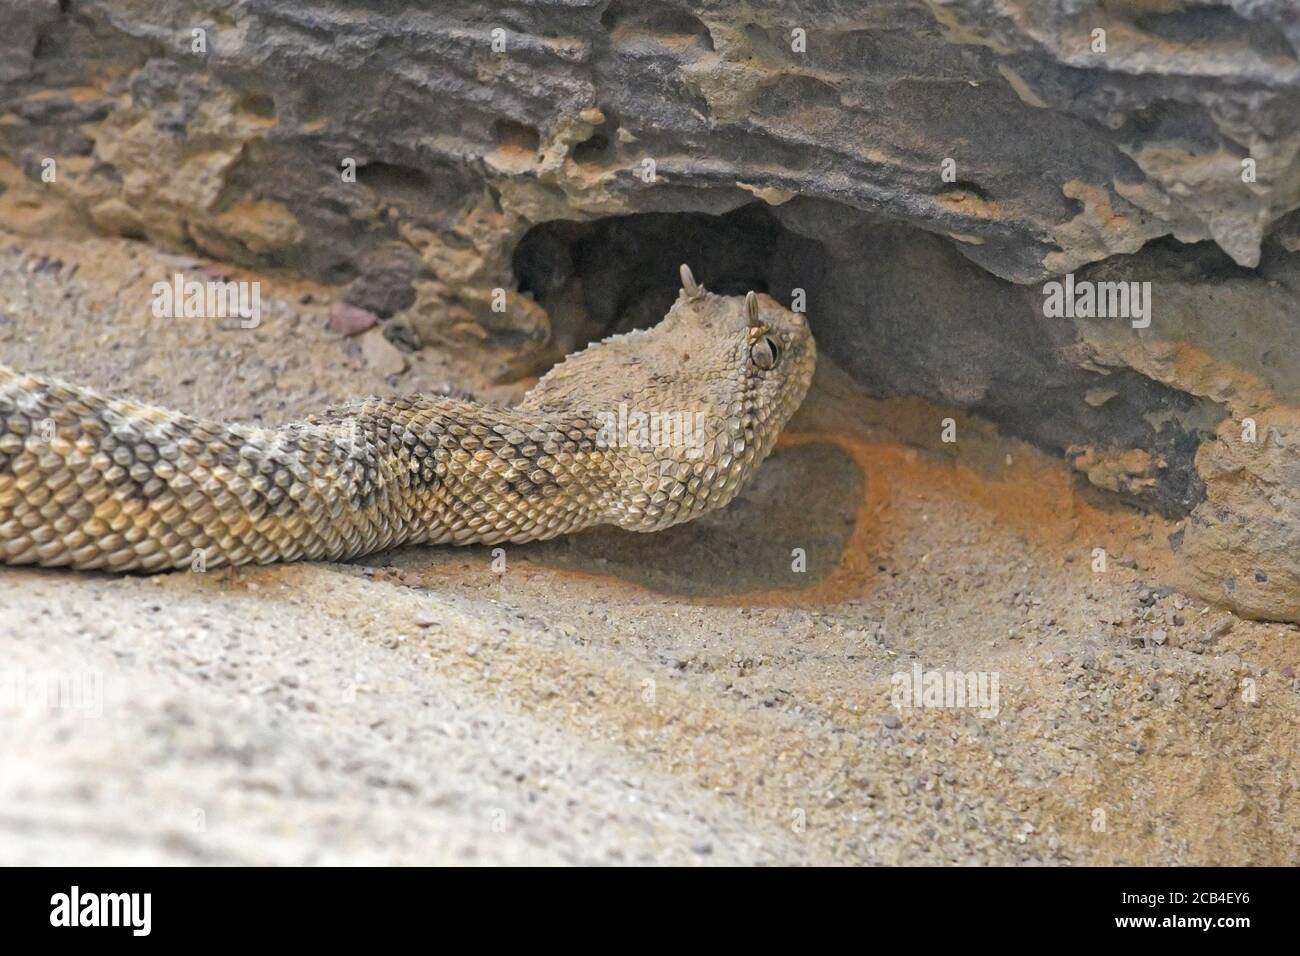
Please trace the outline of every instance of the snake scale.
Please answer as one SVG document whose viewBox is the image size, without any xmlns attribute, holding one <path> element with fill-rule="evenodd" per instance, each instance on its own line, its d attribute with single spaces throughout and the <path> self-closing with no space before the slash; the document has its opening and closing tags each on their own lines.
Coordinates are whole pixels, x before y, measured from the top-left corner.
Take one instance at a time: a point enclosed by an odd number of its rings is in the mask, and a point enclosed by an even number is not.
<svg viewBox="0 0 1300 956">
<path fill-rule="evenodd" d="M 816 349 L 805 320 L 762 293 L 730 298 L 708 293 L 682 265 L 682 291 L 663 321 L 651 329 L 612 336 L 566 358 L 542 377 L 517 406 L 506 408 L 443 397 L 368 398 L 278 428 L 216 423 L 0 367 L 0 560 L 6 563 L 144 572 L 298 560 L 344 560 L 404 544 L 487 544 L 541 540 L 602 524 L 648 533 L 727 505 L 764 458 L 810 387 Z M 702 424 L 688 443 L 681 429 L 647 430 L 656 417 Z"/>
</svg>

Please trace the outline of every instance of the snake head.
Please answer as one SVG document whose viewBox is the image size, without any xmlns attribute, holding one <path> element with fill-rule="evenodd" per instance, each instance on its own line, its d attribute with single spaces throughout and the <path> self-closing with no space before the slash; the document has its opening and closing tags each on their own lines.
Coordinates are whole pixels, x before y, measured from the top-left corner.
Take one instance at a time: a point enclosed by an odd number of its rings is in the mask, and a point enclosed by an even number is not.
<svg viewBox="0 0 1300 956">
<path fill-rule="evenodd" d="M 611 336 L 571 355 L 548 372 L 520 403 L 522 408 L 559 412 L 583 410 L 596 414 L 625 407 L 646 412 L 704 413 L 711 421 L 711 430 L 735 432 L 765 453 L 802 401 L 811 383 L 817 351 L 805 317 L 786 309 L 766 293 L 752 292 L 744 296 L 721 296 L 708 292 L 685 265 L 681 267 L 682 290 L 662 322 L 652 328 Z"/>
<path fill-rule="evenodd" d="M 654 531 L 728 504 L 774 446 L 779 433 L 804 399 L 812 380 L 817 354 L 807 321 L 762 292 L 730 297 L 710 293 L 682 266 L 682 290 L 662 322 L 652 328 L 611 336 L 567 358 L 544 376 L 517 407 L 568 420 L 575 435 L 592 428 L 604 483 L 613 482 L 605 520 L 629 530 Z"/>
<path fill-rule="evenodd" d="M 761 438 L 768 434 L 773 440 L 804 399 L 815 369 L 816 347 L 805 317 L 787 309 L 769 295 L 751 290 L 744 296 L 720 296 L 707 292 L 684 263 L 680 268 L 682 291 L 662 324 L 649 332 L 662 337 L 662 345 L 680 351 L 682 375 L 700 385 L 699 394 L 714 394 Z"/>
</svg>

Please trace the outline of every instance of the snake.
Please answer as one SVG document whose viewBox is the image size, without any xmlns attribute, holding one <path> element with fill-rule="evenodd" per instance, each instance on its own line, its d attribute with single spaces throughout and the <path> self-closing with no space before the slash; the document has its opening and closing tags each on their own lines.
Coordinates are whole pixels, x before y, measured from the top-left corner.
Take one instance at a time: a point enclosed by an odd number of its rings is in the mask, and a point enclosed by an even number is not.
<svg viewBox="0 0 1300 956">
<path fill-rule="evenodd" d="M 761 291 L 726 297 L 707 291 L 683 264 L 679 295 L 658 325 L 604 338 L 559 361 L 513 407 L 444 396 L 371 397 L 336 405 L 308 418 L 276 427 L 214 421 L 106 395 L 62 380 L 0 368 L 0 563 L 119 572 L 151 572 L 298 561 L 345 561 L 400 546 L 526 543 L 607 524 L 635 532 L 656 532 L 728 505 L 754 473 L 811 387 L 817 352 L 806 318 Z"/>
</svg>

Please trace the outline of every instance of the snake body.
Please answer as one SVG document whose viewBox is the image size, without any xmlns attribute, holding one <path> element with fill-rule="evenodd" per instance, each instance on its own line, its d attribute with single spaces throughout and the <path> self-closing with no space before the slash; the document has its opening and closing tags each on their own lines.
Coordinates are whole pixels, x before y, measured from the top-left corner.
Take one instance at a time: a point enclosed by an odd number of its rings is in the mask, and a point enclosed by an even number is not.
<svg viewBox="0 0 1300 956">
<path fill-rule="evenodd" d="M 607 338 L 557 364 L 513 409 L 442 397 L 368 398 L 280 428 L 218 423 L 147 405 L 106 397 L 87 388 L 0 368 L 0 561 L 128 572 L 302 560 L 343 560 L 406 544 L 486 544 L 540 540 L 602 524 L 649 532 L 685 521 L 729 502 L 768 452 L 810 385 L 816 351 L 805 321 L 766 296 L 722 297 L 705 292 L 683 266 L 683 291 L 663 322 L 652 329 Z M 695 414 L 705 427 L 691 445 L 610 434 L 610 422 L 670 413 Z"/>
</svg>

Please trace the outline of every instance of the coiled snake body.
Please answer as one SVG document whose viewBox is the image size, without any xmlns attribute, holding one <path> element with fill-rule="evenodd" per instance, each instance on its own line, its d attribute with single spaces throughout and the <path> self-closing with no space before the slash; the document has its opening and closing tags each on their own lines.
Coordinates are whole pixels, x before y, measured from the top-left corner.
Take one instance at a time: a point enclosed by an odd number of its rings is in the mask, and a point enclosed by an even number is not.
<svg viewBox="0 0 1300 956">
<path fill-rule="evenodd" d="M 651 330 L 611 337 L 567 358 L 544 376 L 517 407 L 503 408 L 441 397 L 369 398 L 276 429 L 214 423 L 0 367 L 0 561 L 126 572 L 313 559 L 341 560 L 404 544 L 525 543 L 605 523 L 640 532 L 659 530 L 727 504 L 765 456 L 810 386 L 816 350 L 804 320 L 766 296 L 722 297 L 705 292 L 683 266 L 683 291 L 663 322 Z M 610 423 L 672 414 L 703 422 L 702 433 L 689 443 L 611 432 Z"/>
</svg>

